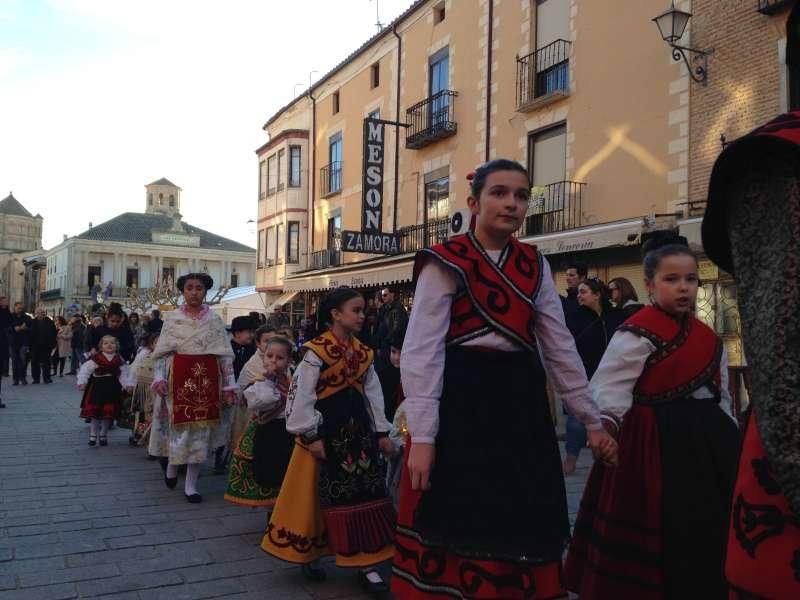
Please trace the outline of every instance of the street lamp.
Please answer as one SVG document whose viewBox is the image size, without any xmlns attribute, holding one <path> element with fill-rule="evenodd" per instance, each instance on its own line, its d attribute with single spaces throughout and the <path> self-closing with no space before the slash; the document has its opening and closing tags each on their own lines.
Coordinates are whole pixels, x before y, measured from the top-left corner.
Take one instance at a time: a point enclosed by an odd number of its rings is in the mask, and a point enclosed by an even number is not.
<svg viewBox="0 0 800 600">
<path fill-rule="evenodd" d="M 653 19 L 656 24 L 663 39 L 672 49 L 672 56 L 675 61 L 683 59 L 693 80 L 699 83 L 706 83 L 708 74 L 708 56 L 713 53 L 713 49 L 700 50 L 678 45 L 677 43 L 683 36 L 692 14 L 676 8 L 673 1 L 671 7 Z M 690 63 L 686 53 L 692 54 L 692 62 L 701 63 L 693 67 Z"/>
</svg>

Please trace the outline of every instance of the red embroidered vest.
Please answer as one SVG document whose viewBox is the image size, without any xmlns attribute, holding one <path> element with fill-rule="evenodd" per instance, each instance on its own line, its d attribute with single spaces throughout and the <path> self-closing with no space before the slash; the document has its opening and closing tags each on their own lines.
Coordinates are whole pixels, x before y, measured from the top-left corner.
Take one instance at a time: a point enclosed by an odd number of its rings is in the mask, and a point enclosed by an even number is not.
<svg viewBox="0 0 800 600">
<path fill-rule="evenodd" d="M 541 286 L 542 268 L 542 258 L 535 246 L 522 243 L 513 238 L 502 252 L 498 264 L 491 259 L 471 232 L 463 235 L 456 236 L 443 243 L 418 252 L 415 260 L 414 275 L 415 281 L 428 257 L 433 257 L 454 272 L 463 284 L 463 288 L 455 298 L 452 306 L 450 327 L 447 336 L 447 345 L 454 345 L 496 331 L 514 340 L 529 351 L 536 352 L 535 328 L 535 300 Z"/>
<path fill-rule="evenodd" d="M 660 403 L 688 396 L 701 387 L 705 386 L 718 393 L 721 380 L 720 371 L 722 342 L 713 330 L 693 316 L 687 316 L 681 321 L 677 321 L 658 308 L 647 306 L 628 319 L 619 329 L 632 332 L 647 338 L 656 346 L 634 388 L 635 401 L 649 404 Z"/>
<path fill-rule="evenodd" d="M 103 353 L 99 352 L 93 356 L 92 359 L 97 365 L 97 367 L 93 373 L 94 376 L 104 376 L 108 375 L 119 376 L 122 364 L 122 360 L 117 353 L 111 361 L 108 360 Z"/>
</svg>

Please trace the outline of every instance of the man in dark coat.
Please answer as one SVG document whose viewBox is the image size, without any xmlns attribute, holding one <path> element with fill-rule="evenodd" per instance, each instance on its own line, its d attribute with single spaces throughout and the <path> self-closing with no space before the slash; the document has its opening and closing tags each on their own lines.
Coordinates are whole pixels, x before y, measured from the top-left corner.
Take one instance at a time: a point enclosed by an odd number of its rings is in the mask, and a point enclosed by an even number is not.
<svg viewBox="0 0 800 600">
<path fill-rule="evenodd" d="M 392 421 L 396 408 L 392 400 L 395 396 L 395 392 L 400 381 L 400 370 L 390 363 L 391 342 L 402 332 L 406 330 L 408 323 L 408 314 L 404 306 L 397 296 L 397 290 L 388 287 L 381 290 L 382 305 L 378 312 L 375 338 L 374 343 L 376 351 L 375 369 L 380 381 L 385 401 L 385 409 L 387 420 Z"/>
<path fill-rule="evenodd" d="M 26 377 L 28 362 L 28 354 L 30 347 L 30 331 L 32 323 L 32 318 L 25 312 L 23 303 L 19 302 L 14 304 L 14 313 L 11 319 L 11 325 L 9 331 L 11 335 L 11 342 L 12 362 L 14 385 L 22 384 L 27 386 L 27 381 Z"/>
<path fill-rule="evenodd" d="M 33 384 L 39 384 L 41 379 L 47 384 L 52 383 L 51 374 L 51 355 L 57 344 L 57 330 L 53 321 L 47 315 L 44 308 L 40 307 L 35 310 L 35 318 L 31 325 L 31 371 Z"/>
<path fill-rule="evenodd" d="M 0 385 L 2 381 L 2 377 L 8 377 L 9 345 L 9 330 L 11 323 L 11 314 L 9 308 L 9 303 L 7 297 L 3 296 L 0 299 Z M 0 408 L 6 407 L 0 398 Z"/>
<path fill-rule="evenodd" d="M 569 325 L 571 319 L 578 310 L 579 306 L 577 298 L 579 285 L 588 277 L 588 268 L 586 264 L 579 262 L 573 262 L 568 265 L 566 271 L 566 281 L 567 285 L 566 296 L 560 296 L 567 324 Z"/>
</svg>

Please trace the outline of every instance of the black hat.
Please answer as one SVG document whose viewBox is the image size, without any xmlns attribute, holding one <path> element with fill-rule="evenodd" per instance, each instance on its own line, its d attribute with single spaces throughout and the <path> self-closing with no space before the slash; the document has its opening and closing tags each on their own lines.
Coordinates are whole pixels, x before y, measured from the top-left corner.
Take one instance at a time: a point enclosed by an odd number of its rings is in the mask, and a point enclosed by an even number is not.
<svg viewBox="0 0 800 600">
<path fill-rule="evenodd" d="M 213 278 L 206 273 L 189 273 L 179 277 L 176 283 L 177 289 L 182 292 L 187 281 L 193 279 L 201 281 L 207 291 L 213 288 L 214 283 Z"/>
<path fill-rule="evenodd" d="M 238 331 L 249 330 L 255 330 L 256 327 L 252 320 L 249 316 L 236 316 L 233 320 L 229 330 L 232 334 Z"/>
</svg>

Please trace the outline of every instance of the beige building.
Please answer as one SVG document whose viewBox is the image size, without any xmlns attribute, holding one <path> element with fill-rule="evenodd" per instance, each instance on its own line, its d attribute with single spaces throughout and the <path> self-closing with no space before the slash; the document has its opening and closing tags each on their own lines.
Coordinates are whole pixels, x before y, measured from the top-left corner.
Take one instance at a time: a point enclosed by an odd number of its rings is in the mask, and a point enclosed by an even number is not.
<svg viewBox="0 0 800 600">
<path fill-rule="evenodd" d="M 42 254 L 42 230 L 43 220 L 40 215 L 32 215 L 10 192 L 7 197 L 0 202 L 0 294 L 8 297 L 10 302 L 26 302 L 26 309 L 33 310 L 33 303 L 25 291 L 31 289 L 25 282 L 31 280 L 30 275 L 26 276 L 26 259 Z"/>
</svg>

